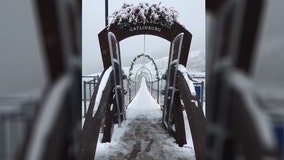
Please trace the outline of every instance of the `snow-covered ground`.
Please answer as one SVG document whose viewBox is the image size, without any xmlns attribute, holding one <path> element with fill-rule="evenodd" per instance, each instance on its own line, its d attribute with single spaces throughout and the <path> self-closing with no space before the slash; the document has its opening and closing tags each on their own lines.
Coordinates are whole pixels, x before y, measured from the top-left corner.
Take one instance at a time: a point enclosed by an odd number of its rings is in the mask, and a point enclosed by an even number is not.
<svg viewBox="0 0 284 160">
<path fill-rule="evenodd" d="M 149 160 L 162 160 L 166 159 L 175 160 L 188 160 L 195 159 L 194 150 L 190 133 L 190 129 L 187 121 L 187 117 L 185 117 L 185 123 L 187 140 L 188 144 L 183 147 L 179 147 L 174 141 L 175 141 L 166 131 L 162 126 L 161 120 L 162 114 L 160 107 L 150 94 L 147 88 L 145 80 L 143 79 L 139 90 L 137 94 L 126 110 L 127 114 L 127 120 L 122 123 L 122 127 L 118 128 L 115 124 L 114 131 L 112 137 L 111 143 L 100 143 L 102 136 L 102 134 L 99 135 L 99 141 L 97 145 L 96 160 L 122 160 L 126 159 Z"/>
</svg>

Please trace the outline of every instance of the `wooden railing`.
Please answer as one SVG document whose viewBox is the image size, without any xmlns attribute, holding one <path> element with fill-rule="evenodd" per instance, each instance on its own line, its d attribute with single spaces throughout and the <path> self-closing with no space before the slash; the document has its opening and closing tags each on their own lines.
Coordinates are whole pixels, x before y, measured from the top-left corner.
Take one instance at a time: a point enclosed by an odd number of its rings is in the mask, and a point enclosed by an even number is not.
<svg viewBox="0 0 284 160">
<path fill-rule="evenodd" d="M 106 70 L 102 74 L 98 84 L 95 88 L 94 92 L 91 99 L 87 113 L 83 128 L 82 149 L 83 159 L 86 160 L 94 160 L 95 156 L 99 133 L 101 128 L 101 124 L 105 114 L 106 109 L 108 112 L 113 99 L 113 79 L 112 72 L 107 75 L 105 75 Z M 107 128 L 111 128 L 107 130 L 104 130 L 104 137 L 109 137 L 106 139 L 110 139 L 112 127 L 105 127 Z M 108 125 L 112 126 L 112 121 L 107 119 L 112 118 L 111 116 L 106 118 L 105 122 L 109 124 Z M 93 111 L 95 106 L 98 106 L 97 110 Z M 97 95 L 101 97 L 101 99 L 97 99 Z M 103 84 L 101 83 L 105 83 L 105 85 Z M 99 88 L 102 87 L 104 88 Z"/>
<path fill-rule="evenodd" d="M 196 158 L 198 160 L 205 160 L 205 118 L 204 113 L 202 109 L 202 105 L 197 96 L 198 95 L 194 95 L 191 93 L 196 91 L 191 91 L 188 82 L 191 81 L 187 73 L 186 75 L 180 71 L 178 71 L 177 78 L 177 87 L 180 93 L 182 102 L 185 106 L 185 110 L 187 114 L 188 120 L 190 127 L 193 142 Z M 193 86 L 193 82 L 191 82 L 192 84 Z"/>
</svg>

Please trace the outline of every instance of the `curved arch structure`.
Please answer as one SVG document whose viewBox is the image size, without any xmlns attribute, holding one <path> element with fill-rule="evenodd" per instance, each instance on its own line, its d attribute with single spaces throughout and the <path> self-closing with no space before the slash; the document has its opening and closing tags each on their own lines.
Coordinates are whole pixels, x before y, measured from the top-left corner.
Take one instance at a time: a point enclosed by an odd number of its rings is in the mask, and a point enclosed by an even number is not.
<svg viewBox="0 0 284 160">
<path fill-rule="evenodd" d="M 149 56 L 149 55 L 142 53 L 144 54 L 141 54 L 135 57 L 132 62 L 130 67 L 129 70 L 128 78 L 130 79 L 130 77 L 132 74 L 132 70 L 135 63 L 137 59 L 143 57 L 141 56 L 146 57 L 151 61 L 155 68 L 156 72 L 156 79 L 159 79 L 159 75 L 158 71 L 157 67 L 158 68 L 155 62 L 152 57 Z M 152 73 L 151 74 L 152 76 Z"/>
<path fill-rule="evenodd" d="M 177 35 L 181 33 L 184 33 L 184 37 L 183 39 L 181 53 L 180 64 L 186 66 L 190 47 L 192 36 L 192 34 L 180 24 L 176 22 L 170 27 L 161 25 L 162 24 L 148 23 L 142 24 L 144 23 L 142 23 L 134 25 L 130 25 L 125 27 L 120 27 L 114 24 L 112 24 L 101 31 L 98 35 L 100 44 L 101 54 L 103 61 L 104 69 L 106 69 L 111 65 L 111 61 L 110 59 L 107 35 L 108 32 L 113 32 L 116 36 L 118 42 L 119 42 L 129 37 L 138 35 L 142 35 L 144 34 L 157 36 L 167 40 L 172 43 L 172 42 Z"/>
<path fill-rule="evenodd" d="M 149 74 L 151 79 L 150 79 L 152 82 L 153 78 L 151 71 L 147 68 L 143 66 L 144 67 L 140 67 L 137 71 L 135 75 L 135 81 L 138 73 L 138 75 L 144 71 L 147 71 L 148 75 Z M 145 72 L 143 72 L 145 73 L 147 72 Z"/>
</svg>

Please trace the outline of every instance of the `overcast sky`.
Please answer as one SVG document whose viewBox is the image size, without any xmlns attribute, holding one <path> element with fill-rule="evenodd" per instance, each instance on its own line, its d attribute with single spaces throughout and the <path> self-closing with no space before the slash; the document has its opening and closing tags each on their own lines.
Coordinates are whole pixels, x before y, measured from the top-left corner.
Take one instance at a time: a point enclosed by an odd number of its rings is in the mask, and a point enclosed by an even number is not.
<svg viewBox="0 0 284 160">
<path fill-rule="evenodd" d="M 98 37 L 99 32 L 104 29 L 105 25 L 105 4 L 103 0 L 99 1 L 95 0 L 83 0 L 83 36 L 82 40 L 83 46 L 82 59 L 83 75 L 99 72 L 103 71 L 103 68 L 99 46 Z M 124 2 L 130 4 L 138 5 L 141 2 L 147 2 L 150 4 L 162 2 L 162 6 L 164 6 L 168 8 L 173 7 L 179 12 L 178 22 L 183 25 L 192 33 L 193 37 L 191 46 L 190 50 L 205 49 L 205 0 L 189 0 L 185 1 L 165 0 L 142 1 L 132 0 L 109 0 L 109 16 L 116 10 L 120 9 Z M 121 41 L 120 46 L 121 48 L 122 64 L 127 67 L 135 56 L 144 52 L 144 36 L 143 35 L 139 36 L 135 36 Z M 167 56 L 169 52 L 170 43 L 163 39 L 155 36 L 145 35 L 145 52 L 154 58 L 158 58 Z"/>
</svg>

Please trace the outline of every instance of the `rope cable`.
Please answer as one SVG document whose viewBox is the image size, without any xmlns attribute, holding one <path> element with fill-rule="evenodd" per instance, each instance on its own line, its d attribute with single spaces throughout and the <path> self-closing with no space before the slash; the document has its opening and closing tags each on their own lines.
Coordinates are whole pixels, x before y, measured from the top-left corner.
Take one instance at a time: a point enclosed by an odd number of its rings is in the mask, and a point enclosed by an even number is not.
<svg viewBox="0 0 284 160">
<path fill-rule="evenodd" d="M 145 33 L 144 36 L 144 43 L 143 54 L 145 54 Z M 143 66 L 145 66 L 146 60 L 144 59 L 146 59 L 144 55 L 143 60 Z"/>
</svg>

